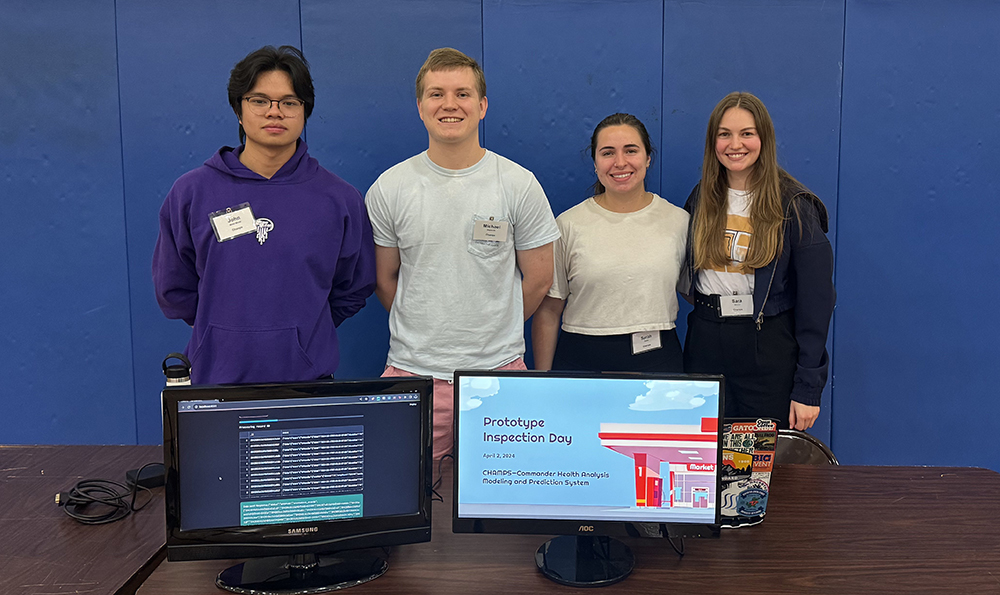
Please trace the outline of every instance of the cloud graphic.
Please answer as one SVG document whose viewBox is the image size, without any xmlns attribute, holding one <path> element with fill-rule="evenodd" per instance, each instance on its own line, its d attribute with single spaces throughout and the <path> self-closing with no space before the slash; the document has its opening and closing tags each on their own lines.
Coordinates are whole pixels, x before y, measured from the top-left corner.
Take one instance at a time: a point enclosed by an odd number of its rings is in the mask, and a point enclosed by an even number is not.
<svg viewBox="0 0 1000 595">
<path fill-rule="evenodd" d="M 680 385 L 651 381 L 646 383 L 648 390 L 645 394 L 637 396 L 634 402 L 629 405 L 629 409 L 637 411 L 654 411 L 688 409 L 694 409 L 705 404 L 706 400 L 700 391 L 705 387 L 693 382 Z"/>
<path fill-rule="evenodd" d="M 495 395 L 499 390 L 499 382 L 497 378 L 483 377 L 475 376 L 473 377 L 463 377 L 460 382 L 460 401 L 459 405 L 461 411 L 470 411 L 477 408 L 482 405 L 482 399 Z"/>
</svg>

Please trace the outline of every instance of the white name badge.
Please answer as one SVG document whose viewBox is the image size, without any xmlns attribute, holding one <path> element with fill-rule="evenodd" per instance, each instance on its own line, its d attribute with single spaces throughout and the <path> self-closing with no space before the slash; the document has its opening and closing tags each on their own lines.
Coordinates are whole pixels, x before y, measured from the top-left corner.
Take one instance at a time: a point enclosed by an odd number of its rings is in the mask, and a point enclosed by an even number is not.
<svg viewBox="0 0 1000 595">
<path fill-rule="evenodd" d="M 750 295 L 741 295 L 733 296 L 719 295 L 720 307 L 720 314 L 723 317 L 748 316 L 753 316 L 753 297 Z"/>
<path fill-rule="evenodd" d="M 255 218 L 249 203 L 242 203 L 236 207 L 232 207 L 209 214 L 210 220 L 218 242 L 223 242 L 250 233 L 256 233 Z"/>
<path fill-rule="evenodd" d="M 473 240 L 485 241 L 506 242 L 508 239 L 509 225 L 509 221 L 477 220 L 474 224 Z"/>
<path fill-rule="evenodd" d="M 635 355 L 661 348 L 660 330 L 653 331 L 643 331 L 632 333 L 632 354 Z"/>
</svg>

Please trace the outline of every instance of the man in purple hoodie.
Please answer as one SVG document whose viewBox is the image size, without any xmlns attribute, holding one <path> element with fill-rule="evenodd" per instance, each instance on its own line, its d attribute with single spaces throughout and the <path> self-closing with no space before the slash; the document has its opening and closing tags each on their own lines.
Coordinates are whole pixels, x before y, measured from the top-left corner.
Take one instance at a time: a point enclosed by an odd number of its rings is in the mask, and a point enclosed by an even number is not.
<svg viewBox="0 0 1000 595">
<path fill-rule="evenodd" d="M 277 382 L 309 380 L 332 375 L 340 362 L 336 327 L 362 308 L 375 287 L 374 246 L 370 224 L 360 192 L 311 158 L 300 136 L 314 105 L 314 90 L 308 67 L 300 51 L 292 46 L 266 46 L 248 55 L 233 68 L 228 86 L 229 100 L 239 122 L 241 148 L 223 147 L 202 166 L 180 177 L 169 192 L 159 213 L 159 235 L 153 257 L 153 279 L 158 303 L 167 318 L 183 320 L 194 328 L 185 352 L 192 363 L 193 384 Z"/>
</svg>

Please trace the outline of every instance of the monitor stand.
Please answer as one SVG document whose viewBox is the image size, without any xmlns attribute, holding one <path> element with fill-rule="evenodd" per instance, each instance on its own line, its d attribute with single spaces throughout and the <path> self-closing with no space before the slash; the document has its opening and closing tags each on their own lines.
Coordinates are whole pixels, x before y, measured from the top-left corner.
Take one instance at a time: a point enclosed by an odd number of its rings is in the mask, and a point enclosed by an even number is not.
<svg viewBox="0 0 1000 595">
<path fill-rule="evenodd" d="M 385 560 L 366 551 L 348 551 L 330 555 L 299 554 L 290 556 L 253 559 L 229 568 L 219 574 L 216 581 L 218 587 L 232 592 L 250 595 L 280 595 L 324 593 L 364 583 L 379 577 L 386 571 L 388 566 Z"/>
<path fill-rule="evenodd" d="M 593 587 L 610 585 L 621 581 L 630 574 L 634 566 L 634 557 L 630 548 L 619 540 L 604 536 L 560 536 L 547 541 L 538 548 L 535 555 L 535 562 L 539 569 L 547 578 L 564 585 L 580 587 Z"/>
</svg>

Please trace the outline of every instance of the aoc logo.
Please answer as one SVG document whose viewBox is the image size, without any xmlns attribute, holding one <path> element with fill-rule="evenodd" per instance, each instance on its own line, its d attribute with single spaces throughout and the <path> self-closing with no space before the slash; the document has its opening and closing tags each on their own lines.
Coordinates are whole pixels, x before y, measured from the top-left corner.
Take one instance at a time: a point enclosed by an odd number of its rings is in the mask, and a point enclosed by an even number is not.
<svg viewBox="0 0 1000 595">
<path fill-rule="evenodd" d="M 594 526 L 581 525 L 578 530 L 578 531 L 583 532 L 593 532 L 594 530 Z"/>
<path fill-rule="evenodd" d="M 287 530 L 287 534 L 292 535 L 298 535 L 318 532 L 318 527 L 314 526 L 313 527 L 291 528 Z"/>
</svg>

